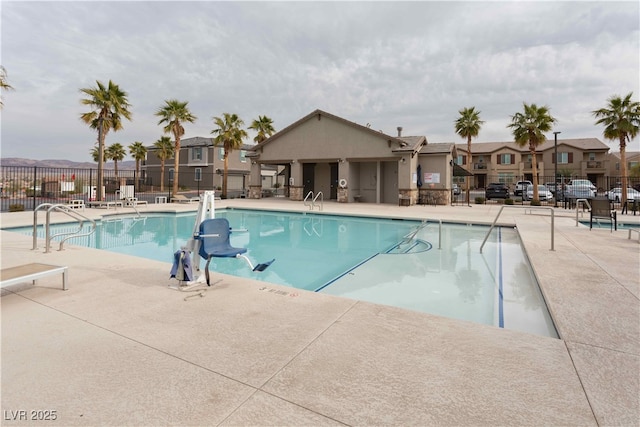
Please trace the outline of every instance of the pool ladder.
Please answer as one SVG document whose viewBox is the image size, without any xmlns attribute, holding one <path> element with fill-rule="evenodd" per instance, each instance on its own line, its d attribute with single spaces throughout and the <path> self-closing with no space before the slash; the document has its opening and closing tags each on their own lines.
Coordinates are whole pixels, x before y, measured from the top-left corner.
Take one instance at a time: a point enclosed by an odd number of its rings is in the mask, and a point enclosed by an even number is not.
<svg viewBox="0 0 640 427">
<path fill-rule="evenodd" d="M 323 192 L 318 192 L 314 197 L 314 193 L 313 191 L 309 191 L 309 192 L 304 199 L 304 205 L 309 207 L 311 211 L 315 208 L 318 198 L 320 198 L 320 201 L 318 209 L 321 211 L 323 210 Z"/>
<path fill-rule="evenodd" d="M 32 250 L 37 250 L 37 238 L 38 212 L 46 209 L 45 232 L 46 237 L 45 244 L 45 253 L 50 252 L 51 244 L 51 240 L 56 237 L 63 236 L 68 236 L 60 241 L 59 251 L 63 250 L 64 241 L 74 237 L 81 237 L 90 235 L 94 233 L 96 229 L 96 224 L 94 220 L 79 213 L 75 210 L 63 204 L 58 204 L 44 203 L 39 205 L 38 205 L 34 211 L 33 232 L 33 245 Z M 51 212 L 60 212 L 65 214 L 78 221 L 79 228 L 74 232 L 65 232 L 51 235 L 50 218 Z M 91 230 L 81 234 L 85 220 L 91 222 L 92 226 Z"/>
</svg>

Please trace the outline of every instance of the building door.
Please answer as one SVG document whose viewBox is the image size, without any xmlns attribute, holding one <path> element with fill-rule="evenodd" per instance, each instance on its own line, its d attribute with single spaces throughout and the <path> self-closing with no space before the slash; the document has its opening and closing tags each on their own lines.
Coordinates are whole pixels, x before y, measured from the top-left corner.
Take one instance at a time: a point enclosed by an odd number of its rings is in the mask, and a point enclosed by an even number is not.
<svg viewBox="0 0 640 427">
<path fill-rule="evenodd" d="M 308 192 L 315 191 L 315 163 L 303 163 L 303 188 L 304 186 L 303 195 L 303 200 L 307 196 Z"/>
<path fill-rule="evenodd" d="M 333 200 L 337 200 L 338 196 L 337 197 L 338 177 L 338 163 L 331 163 L 331 167 L 330 176 L 331 182 L 330 199 Z"/>
</svg>

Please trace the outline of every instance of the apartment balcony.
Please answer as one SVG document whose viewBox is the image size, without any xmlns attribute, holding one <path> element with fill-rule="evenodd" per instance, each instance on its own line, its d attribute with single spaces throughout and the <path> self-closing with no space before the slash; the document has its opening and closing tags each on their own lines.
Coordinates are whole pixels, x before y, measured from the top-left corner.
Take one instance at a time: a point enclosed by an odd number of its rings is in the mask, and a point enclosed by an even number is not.
<svg viewBox="0 0 640 427">
<path fill-rule="evenodd" d="M 593 173 L 594 172 L 599 172 L 603 173 L 606 172 L 607 168 L 607 161 L 583 161 L 582 164 L 583 168 L 588 171 Z"/>
<path fill-rule="evenodd" d="M 487 168 L 487 164 L 485 163 L 473 163 L 473 170 L 486 170 Z"/>
</svg>

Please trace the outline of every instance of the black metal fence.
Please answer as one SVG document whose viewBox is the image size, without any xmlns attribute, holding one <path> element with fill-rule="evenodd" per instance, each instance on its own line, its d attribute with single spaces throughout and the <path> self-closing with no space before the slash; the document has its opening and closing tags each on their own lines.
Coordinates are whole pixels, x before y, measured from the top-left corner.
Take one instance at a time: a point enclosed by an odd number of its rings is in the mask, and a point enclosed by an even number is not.
<svg viewBox="0 0 640 427">
<path fill-rule="evenodd" d="M 0 166 L 0 212 L 14 211 L 33 210 L 42 203 L 67 203 L 73 200 L 91 201 L 96 199 L 98 174 L 96 169 L 57 168 L 43 167 L 11 166 Z M 128 197 L 134 197 L 152 203 L 158 201 L 158 197 L 165 197 L 168 201 L 172 196 L 172 183 L 167 172 L 166 181 L 164 185 L 131 170 L 105 170 L 103 181 L 103 200 L 109 201 L 118 200 Z M 182 195 L 193 196 L 198 195 L 204 191 L 216 189 L 206 182 L 213 182 L 213 177 L 202 176 L 202 182 L 198 182 L 195 188 L 180 186 L 179 190 Z M 232 188 L 227 191 L 227 197 L 238 197 L 244 193 L 243 189 Z"/>
</svg>

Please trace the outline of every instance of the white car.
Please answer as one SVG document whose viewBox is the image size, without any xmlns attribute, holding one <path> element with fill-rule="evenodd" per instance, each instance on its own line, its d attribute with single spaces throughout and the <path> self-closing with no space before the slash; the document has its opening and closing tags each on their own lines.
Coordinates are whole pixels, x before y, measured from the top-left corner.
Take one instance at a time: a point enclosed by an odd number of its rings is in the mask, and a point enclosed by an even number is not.
<svg viewBox="0 0 640 427">
<path fill-rule="evenodd" d="M 610 201 L 619 202 L 622 200 L 622 187 L 616 187 L 609 191 L 607 195 Z M 640 201 L 640 192 L 632 188 L 628 187 L 627 190 L 627 200 L 632 201 Z"/>
<path fill-rule="evenodd" d="M 553 199 L 553 195 L 545 185 L 538 185 L 538 196 L 540 201 L 548 201 Z M 528 186 L 525 195 L 525 200 L 532 200 L 534 196 L 534 187 L 532 186 Z"/>
</svg>

